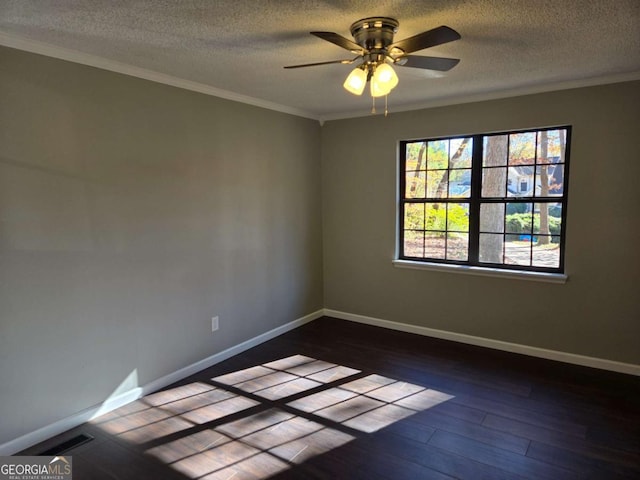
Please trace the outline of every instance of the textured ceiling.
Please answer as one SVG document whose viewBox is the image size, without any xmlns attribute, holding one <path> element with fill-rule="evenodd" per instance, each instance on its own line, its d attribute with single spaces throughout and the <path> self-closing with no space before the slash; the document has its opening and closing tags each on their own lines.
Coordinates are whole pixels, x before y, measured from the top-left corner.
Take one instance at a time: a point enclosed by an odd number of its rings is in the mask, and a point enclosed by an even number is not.
<svg viewBox="0 0 640 480">
<path fill-rule="evenodd" d="M 284 71 L 285 65 L 349 58 L 350 53 L 307 33 L 315 30 L 336 32 L 350 39 L 349 26 L 357 19 L 370 16 L 392 16 L 401 22 L 396 41 L 444 24 L 460 32 L 462 40 L 421 51 L 416 54 L 461 58 L 460 65 L 445 73 L 398 67 L 400 83 L 389 97 L 390 111 L 525 93 L 640 78 L 640 0 L 408 0 L 367 2 L 354 0 L 131 0 L 0 0 L 0 44 L 110 69 L 318 119 L 326 119 L 365 114 L 370 110 L 370 96 L 354 97 L 341 87 L 352 66 L 334 65 Z"/>
</svg>

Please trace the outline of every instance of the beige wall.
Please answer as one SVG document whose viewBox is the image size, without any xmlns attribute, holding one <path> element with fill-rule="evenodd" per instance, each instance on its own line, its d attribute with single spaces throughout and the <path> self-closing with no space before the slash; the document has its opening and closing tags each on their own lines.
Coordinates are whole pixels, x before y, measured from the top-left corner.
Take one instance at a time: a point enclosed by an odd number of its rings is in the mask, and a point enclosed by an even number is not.
<svg viewBox="0 0 640 480">
<path fill-rule="evenodd" d="M 323 126 L 322 147 L 325 308 L 492 339 L 630 363 L 640 364 L 640 157 L 637 143 L 640 120 L 640 81 L 394 114 L 329 122 Z M 566 270 L 571 278 L 563 285 L 394 268 L 395 237 L 398 140 L 563 125 L 573 125 L 569 187 L 566 257 Z M 389 99 L 393 111 L 393 95 Z"/>
<path fill-rule="evenodd" d="M 321 242 L 320 125 L 316 122 L 23 52 L 0 47 L 0 444 L 104 401 L 108 396 L 146 383 L 323 307 Z M 220 315 L 220 331 L 211 334 L 211 316 Z"/>
<path fill-rule="evenodd" d="M 316 122 L 10 49 L 0 47 L 0 444 L 101 402 L 113 394 L 148 382 L 322 307 L 416 325 L 625 362 L 640 364 L 640 299 L 640 237 L 638 187 L 640 164 L 635 143 L 639 121 L 640 83 L 628 83 L 365 118 L 327 122 L 321 130 Z M 573 124 L 566 262 L 569 283 L 557 285 L 394 268 L 398 140 L 547 126 Z M 220 314 L 221 330 L 210 333 L 210 317 Z"/>
</svg>

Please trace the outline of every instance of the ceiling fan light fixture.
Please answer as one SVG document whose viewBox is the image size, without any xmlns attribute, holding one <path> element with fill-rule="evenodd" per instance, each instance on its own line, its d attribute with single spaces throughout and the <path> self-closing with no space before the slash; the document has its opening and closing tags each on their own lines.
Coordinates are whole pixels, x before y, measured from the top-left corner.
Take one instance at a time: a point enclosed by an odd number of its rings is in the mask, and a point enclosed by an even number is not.
<svg viewBox="0 0 640 480">
<path fill-rule="evenodd" d="M 345 81 L 343 85 L 344 88 L 351 93 L 358 96 L 362 94 L 366 85 L 367 81 L 367 75 L 366 71 L 359 67 L 356 67 L 348 76 Z"/>
<path fill-rule="evenodd" d="M 372 76 L 371 81 L 371 97 L 378 97 L 388 95 L 392 89 L 396 87 L 399 81 L 398 76 L 390 65 L 384 63 L 377 66 L 375 71 Z"/>
<path fill-rule="evenodd" d="M 392 17 L 367 17 L 354 22 L 350 28 L 352 40 L 334 32 L 314 31 L 309 33 L 319 38 L 351 52 L 356 55 L 356 58 L 303 64 L 284 67 L 290 69 L 335 64 L 359 64 L 345 79 L 343 86 L 348 92 L 358 96 L 362 95 L 367 83 L 370 82 L 370 90 L 374 106 L 376 97 L 387 96 L 400 82 L 391 65 L 441 71 L 447 71 L 459 64 L 459 59 L 438 57 L 424 57 L 410 54 L 425 49 L 461 39 L 460 34 L 448 26 L 443 25 L 398 41 L 394 39 L 400 23 Z"/>
</svg>

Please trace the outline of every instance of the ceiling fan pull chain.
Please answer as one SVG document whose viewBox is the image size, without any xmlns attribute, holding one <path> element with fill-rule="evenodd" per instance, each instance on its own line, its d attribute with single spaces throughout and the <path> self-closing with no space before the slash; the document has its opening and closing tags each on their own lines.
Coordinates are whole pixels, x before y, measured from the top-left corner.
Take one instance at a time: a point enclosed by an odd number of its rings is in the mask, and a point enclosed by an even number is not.
<svg viewBox="0 0 640 480">
<path fill-rule="evenodd" d="M 372 96 L 371 99 L 372 97 L 372 107 L 371 114 L 376 114 L 375 99 L 376 98 Z"/>
<path fill-rule="evenodd" d="M 388 115 L 388 95 L 389 94 L 385 95 L 385 105 L 384 116 L 387 117 Z"/>
</svg>

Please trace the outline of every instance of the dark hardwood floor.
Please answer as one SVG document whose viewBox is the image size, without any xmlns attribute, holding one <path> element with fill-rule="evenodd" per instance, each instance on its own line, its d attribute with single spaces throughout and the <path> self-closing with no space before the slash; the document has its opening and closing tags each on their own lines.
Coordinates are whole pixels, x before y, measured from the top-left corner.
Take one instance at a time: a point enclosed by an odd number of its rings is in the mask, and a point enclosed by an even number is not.
<svg viewBox="0 0 640 480">
<path fill-rule="evenodd" d="M 411 335 L 324 317 L 270 341 L 95 420 L 31 448 L 21 454 L 38 454 L 82 432 L 94 436 L 94 440 L 65 453 L 73 457 L 74 479 L 234 479 L 254 478 L 389 479 L 598 479 L 640 479 L 640 378 Z"/>
</svg>

